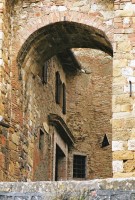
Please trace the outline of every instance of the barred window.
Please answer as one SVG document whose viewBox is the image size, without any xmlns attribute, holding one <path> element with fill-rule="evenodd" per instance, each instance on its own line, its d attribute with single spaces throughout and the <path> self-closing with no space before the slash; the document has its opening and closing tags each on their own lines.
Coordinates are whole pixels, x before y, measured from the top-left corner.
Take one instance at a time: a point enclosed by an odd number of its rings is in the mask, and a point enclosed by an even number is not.
<svg viewBox="0 0 135 200">
<path fill-rule="evenodd" d="M 74 155 L 73 160 L 73 178 L 85 178 L 86 176 L 86 156 L 78 155 Z"/>
</svg>

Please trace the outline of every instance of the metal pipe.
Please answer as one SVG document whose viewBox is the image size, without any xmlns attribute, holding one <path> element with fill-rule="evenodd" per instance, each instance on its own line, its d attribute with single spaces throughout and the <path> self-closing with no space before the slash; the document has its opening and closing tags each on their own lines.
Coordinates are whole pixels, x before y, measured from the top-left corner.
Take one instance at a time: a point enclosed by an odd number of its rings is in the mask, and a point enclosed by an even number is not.
<svg viewBox="0 0 135 200">
<path fill-rule="evenodd" d="M 6 128 L 9 128 L 10 126 L 10 125 L 3 122 L 0 122 L 0 126 L 2 126 Z"/>
<path fill-rule="evenodd" d="M 133 82 L 129 81 L 130 93 L 130 98 L 132 95 L 132 83 Z"/>
</svg>

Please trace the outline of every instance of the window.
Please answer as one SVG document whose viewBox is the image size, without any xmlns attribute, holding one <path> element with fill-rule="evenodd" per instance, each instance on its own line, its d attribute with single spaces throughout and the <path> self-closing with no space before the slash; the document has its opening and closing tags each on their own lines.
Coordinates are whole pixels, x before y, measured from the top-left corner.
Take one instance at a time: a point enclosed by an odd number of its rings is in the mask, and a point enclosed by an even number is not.
<svg viewBox="0 0 135 200">
<path fill-rule="evenodd" d="M 40 128 L 39 139 L 39 148 L 42 152 L 43 151 L 44 145 L 44 133 Z"/>
<path fill-rule="evenodd" d="M 62 106 L 63 114 L 66 114 L 66 87 L 64 83 L 63 83 L 62 87 L 63 85 L 63 105 Z"/>
<path fill-rule="evenodd" d="M 57 70 L 56 75 L 56 84 L 55 99 L 56 103 L 59 104 L 62 109 L 63 114 L 66 114 L 66 88 L 65 83 L 62 83 L 59 72 Z"/>
<path fill-rule="evenodd" d="M 74 155 L 73 160 L 73 178 L 85 178 L 86 174 L 86 156 L 78 155 Z"/>
<path fill-rule="evenodd" d="M 48 66 L 48 62 L 45 62 L 44 66 L 43 67 L 43 76 L 42 74 L 43 78 L 42 76 L 43 84 L 47 84 L 47 78 Z"/>
<path fill-rule="evenodd" d="M 59 72 L 56 72 L 56 91 L 55 95 L 56 103 L 59 104 L 60 104 L 61 90 L 61 86 L 62 82 L 61 81 Z"/>
</svg>

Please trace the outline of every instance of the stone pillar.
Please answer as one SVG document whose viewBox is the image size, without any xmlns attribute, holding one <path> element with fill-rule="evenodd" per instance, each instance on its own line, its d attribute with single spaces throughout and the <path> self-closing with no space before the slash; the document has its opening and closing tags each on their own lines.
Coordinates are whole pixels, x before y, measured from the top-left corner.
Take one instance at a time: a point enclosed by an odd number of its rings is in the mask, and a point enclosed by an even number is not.
<svg viewBox="0 0 135 200">
<path fill-rule="evenodd" d="M 115 1 L 114 10 L 115 17 L 114 18 L 114 51 L 113 74 L 113 97 L 112 95 L 113 111 L 112 127 L 113 135 L 112 148 L 113 154 L 113 171 L 114 177 L 130 177 L 135 176 L 135 152 L 134 154 L 135 148 L 135 1 L 123 0 L 119 1 Z"/>
</svg>

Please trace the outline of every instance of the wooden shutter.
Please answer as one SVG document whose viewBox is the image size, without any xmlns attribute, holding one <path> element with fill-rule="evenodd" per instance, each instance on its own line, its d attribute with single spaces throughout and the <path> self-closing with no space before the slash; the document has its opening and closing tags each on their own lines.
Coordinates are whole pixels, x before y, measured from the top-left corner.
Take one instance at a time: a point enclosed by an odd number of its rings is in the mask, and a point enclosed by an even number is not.
<svg viewBox="0 0 135 200">
<path fill-rule="evenodd" d="M 48 62 L 45 62 L 45 63 L 43 67 L 43 84 L 47 84 L 47 80 L 48 76 L 47 78 L 48 66 Z"/>
<path fill-rule="evenodd" d="M 60 100 L 61 90 L 61 83 L 60 76 L 59 72 L 56 72 L 56 90 L 55 95 L 56 103 L 59 104 L 60 104 Z"/>
<path fill-rule="evenodd" d="M 40 128 L 39 139 L 39 148 L 42 152 L 44 148 L 44 133 Z"/>
<path fill-rule="evenodd" d="M 66 87 L 64 83 L 63 84 L 63 107 L 62 105 L 63 114 L 66 114 Z"/>
</svg>

